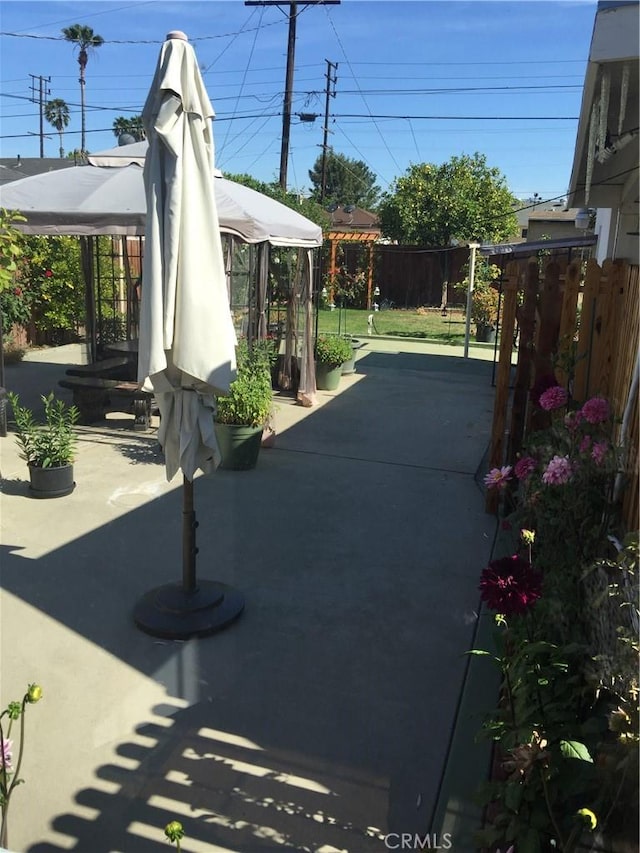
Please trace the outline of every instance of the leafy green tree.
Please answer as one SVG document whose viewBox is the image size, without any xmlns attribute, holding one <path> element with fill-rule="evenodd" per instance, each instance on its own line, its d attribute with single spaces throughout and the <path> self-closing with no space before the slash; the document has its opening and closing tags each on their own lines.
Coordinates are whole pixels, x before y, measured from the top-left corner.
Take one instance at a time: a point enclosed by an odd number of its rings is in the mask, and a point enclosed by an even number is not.
<svg viewBox="0 0 640 853">
<path fill-rule="evenodd" d="M 376 176 L 363 161 L 352 159 L 344 155 L 328 150 L 325 167 L 325 188 L 323 204 L 327 205 L 332 203 L 344 205 L 353 204 L 367 210 L 374 210 L 377 206 L 380 195 L 380 190 L 376 183 Z M 321 154 L 308 174 L 313 186 L 311 198 L 319 203 L 322 196 L 322 156 Z"/>
<path fill-rule="evenodd" d="M 141 115 L 137 115 L 130 117 L 120 116 L 115 119 L 113 123 L 113 132 L 118 141 L 122 135 L 127 134 L 131 135 L 136 142 L 143 141 L 146 137 Z"/>
<path fill-rule="evenodd" d="M 83 322 L 85 312 L 84 293 L 84 281 L 82 273 L 79 244 L 77 238 L 66 236 L 54 237 L 27 235 L 23 239 L 23 253 L 20 261 L 19 282 L 23 290 L 29 295 L 33 321 L 38 329 L 49 331 L 65 329 L 76 329 L 78 324 Z"/>
<path fill-rule="evenodd" d="M 505 178 L 497 168 L 488 166 L 485 156 L 476 152 L 473 156 L 466 155 L 454 156 L 447 162 L 440 165 L 426 163 L 409 166 L 404 176 L 397 179 L 389 192 L 385 194 L 379 209 L 380 223 L 383 235 L 406 245 L 418 245 L 444 249 L 457 243 L 505 241 L 518 233 L 517 219 L 513 211 L 516 200 L 507 187 Z M 441 254 L 441 269 L 443 277 L 443 308 L 446 303 L 449 274 L 449 252 L 444 250 Z"/>
<path fill-rule="evenodd" d="M 60 144 L 59 149 L 59 157 L 64 159 L 63 136 L 64 129 L 68 127 L 70 118 L 69 109 L 65 101 L 61 99 L 54 99 L 45 103 L 44 110 L 44 118 L 55 128 L 59 135 Z"/>
<path fill-rule="evenodd" d="M 25 217 L 21 213 L 0 208 L 0 342 L 3 342 L 3 336 L 9 333 L 14 323 L 20 323 L 28 320 L 29 308 L 29 302 L 16 280 L 19 267 L 19 261 L 24 247 L 24 237 L 17 227 L 18 223 L 25 221 Z M 0 359 L 3 359 L 2 352 L 4 348 L 0 347 Z"/>
<path fill-rule="evenodd" d="M 81 117 L 81 151 L 86 152 L 85 138 L 86 134 L 85 107 L 85 88 L 86 82 L 85 75 L 89 52 L 98 48 L 104 43 L 104 39 L 99 35 L 95 34 L 92 28 L 82 24 L 75 24 L 61 30 L 66 41 L 71 42 L 78 51 L 78 62 L 80 69 Z"/>
</svg>

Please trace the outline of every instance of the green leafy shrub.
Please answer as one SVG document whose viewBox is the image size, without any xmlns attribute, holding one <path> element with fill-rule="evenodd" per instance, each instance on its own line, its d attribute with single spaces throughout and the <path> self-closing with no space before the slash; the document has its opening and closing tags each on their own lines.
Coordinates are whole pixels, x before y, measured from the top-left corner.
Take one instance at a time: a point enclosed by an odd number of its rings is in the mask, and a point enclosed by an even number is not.
<svg viewBox="0 0 640 853">
<path fill-rule="evenodd" d="M 79 418 L 79 410 L 74 406 L 67 406 L 64 401 L 55 398 L 52 393 L 41 398 L 44 404 L 45 423 L 41 424 L 37 423 L 32 410 L 20 405 L 18 395 L 10 391 L 8 398 L 12 408 L 17 429 L 16 438 L 21 451 L 21 457 L 31 466 L 44 468 L 57 467 L 69 464 L 74 460 L 76 436 L 74 427 Z"/>
<path fill-rule="evenodd" d="M 317 337 L 315 350 L 317 362 L 328 366 L 331 368 L 336 368 L 352 357 L 353 349 L 350 341 L 344 337 L 336 335 L 322 335 Z"/>
<path fill-rule="evenodd" d="M 237 347 L 237 377 L 231 384 L 229 394 L 216 397 L 217 407 L 215 418 L 219 423 L 258 427 L 266 425 L 271 415 L 272 403 L 272 393 L 270 355 L 268 347 L 253 344 L 250 348 L 246 341 L 241 341 Z"/>
</svg>

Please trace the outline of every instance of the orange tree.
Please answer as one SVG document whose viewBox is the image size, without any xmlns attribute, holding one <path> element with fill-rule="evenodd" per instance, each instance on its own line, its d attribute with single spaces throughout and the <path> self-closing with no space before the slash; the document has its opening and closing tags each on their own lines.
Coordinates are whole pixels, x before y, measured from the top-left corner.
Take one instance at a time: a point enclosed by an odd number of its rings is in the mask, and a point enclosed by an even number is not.
<svg viewBox="0 0 640 853">
<path fill-rule="evenodd" d="M 490 241 L 495 242 L 506 240 L 517 233 L 517 220 L 513 211 L 516 200 L 507 187 L 505 178 L 497 168 L 488 166 L 485 155 L 476 153 L 472 156 L 467 155 L 455 156 L 441 165 L 425 163 L 410 166 L 404 175 L 397 179 L 384 197 L 379 209 L 380 224 L 384 236 L 406 245 L 417 245 L 444 250 L 457 243 Z M 449 252 L 445 251 L 440 254 L 444 302 L 449 276 Z"/>
</svg>

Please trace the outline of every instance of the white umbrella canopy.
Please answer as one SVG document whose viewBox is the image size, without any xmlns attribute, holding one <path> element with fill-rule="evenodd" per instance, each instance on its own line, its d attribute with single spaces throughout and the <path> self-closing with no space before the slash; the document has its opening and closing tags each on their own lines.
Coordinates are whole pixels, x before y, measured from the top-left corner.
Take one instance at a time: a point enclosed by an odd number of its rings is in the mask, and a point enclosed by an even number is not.
<svg viewBox="0 0 640 853">
<path fill-rule="evenodd" d="M 24 233 L 58 235 L 98 235 L 105 234 L 134 236 L 145 234 L 146 205 L 142 166 L 145 158 L 141 157 L 137 163 L 133 157 L 120 159 L 121 168 L 102 166 L 75 166 L 22 179 L 3 185 L 0 189 L 0 204 L 8 210 L 20 210 L 28 219 L 20 228 Z M 249 243 L 267 242 L 277 246 L 319 247 L 322 243 L 322 231 L 320 227 L 294 210 L 267 196 L 223 177 L 218 173 L 213 180 L 214 191 L 220 229 Z M 122 148 L 144 145 L 145 154 L 147 146 L 146 142 Z"/>
<path fill-rule="evenodd" d="M 147 203 L 138 360 L 138 381 L 154 390 L 161 414 L 160 441 L 165 451 L 168 479 L 172 479 L 179 467 L 190 482 L 198 468 L 208 472 L 220 462 L 213 428 L 214 394 L 226 394 L 235 376 L 235 350 L 236 338 L 228 302 L 225 267 L 216 205 L 213 192 L 213 140 L 211 120 L 214 114 L 192 49 L 183 35 L 170 34 L 163 46 L 153 82 L 142 115 L 150 145 L 143 172 Z"/>
<path fill-rule="evenodd" d="M 134 619 L 140 628 L 154 635 L 177 638 L 200 636 L 220 629 L 237 617 L 244 607 L 243 597 L 223 584 L 195 582 L 195 514 L 193 510 L 193 481 L 196 470 L 211 472 L 220 461 L 214 429 L 215 395 L 227 393 L 235 375 L 235 334 L 228 302 L 222 244 L 213 187 L 213 163 L 214 147 L 211 120 L 214 114 L 193 51 L 183 32 L 170 32 L 162 47 L 151 88 L 141 115 L 150 145 L 143 170 L 147 207 L 138 357 L 138 381 L 154 391 L 161 415 L 158 439 L 164 450 L 168 480 L 181 468 L 183 473 L 183 586 L 167 585 L 147 593 L 134 608 Z"/>
</svg>

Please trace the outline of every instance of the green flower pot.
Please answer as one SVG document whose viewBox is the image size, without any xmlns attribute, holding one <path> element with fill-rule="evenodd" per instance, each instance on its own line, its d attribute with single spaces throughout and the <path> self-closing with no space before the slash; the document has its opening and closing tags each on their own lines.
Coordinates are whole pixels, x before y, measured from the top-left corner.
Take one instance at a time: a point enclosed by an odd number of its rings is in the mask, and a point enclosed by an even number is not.
<svg viewBox="0 0 640 853">
<path fill-rule="evenodd" d="M 342 374 L 342 364 L 335 367 L 320 362 L 316 364 L 316 386 L 318 390 L 330 391 L 334 391 L 338 388 Z"/>
<path fill-rule="evenodd" d="M 224 424 L 215 422 L 214 427 L 222 459 L 221 468 L 227 470 L 249 470 L 255 468 L 262 442 L 263 428 L 231 424 Z"/>
</svg>

